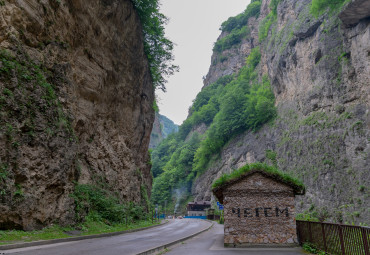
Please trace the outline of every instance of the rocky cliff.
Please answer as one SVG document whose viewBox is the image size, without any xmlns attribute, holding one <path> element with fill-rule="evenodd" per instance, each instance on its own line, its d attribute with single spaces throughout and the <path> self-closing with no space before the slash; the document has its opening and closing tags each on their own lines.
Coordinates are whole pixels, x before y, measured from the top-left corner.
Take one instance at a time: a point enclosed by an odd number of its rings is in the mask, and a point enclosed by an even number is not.
<svg viewBox="0 0 370 255">
<path fill-rule="evenodd" d="M 310 12 L 310 1 L 283 0 L 278 3 L 276 23 L 272 25 L 265 40 L 258 40 L 258 31 L 267 16 L 272 11 L 270 1 L 264 0 L 261 6 L 261 13 L 257 21 L 253 18 L 247 23 L 253 33 L 232 49 L 232 53 L 222 52 L 221 54 L 230 54 L 226 63 L 226 68 L 222 68 L 223 63 L 211 66 L 205 86 L 227 73 L 231 73 L 243 64 L 243 60 L 256 45 L 260 45 L 262 57 L 260 65 L 260 76 L 267 72 L 275 95 L 278 115 L 274 123 L 264 126 L 259 132 L 246 132 L 239 135 L 223 148 L 219 158 L 193 185 L 192 192 L 198 200 L 213 200 L 210 188 L 213 181 L 220 176 L 247 163 L 262 161 L 272 164 L 302 179 L 307 187 L 306 196 L 299 198 L 296 205 L 299 213 L 310 213 L 314 215 L 323 215 L 333 221 L 340 222 L 369 224 L 370 215 L 366 205 L 369 205 L 370 135 L 369 131 L 370 123 L 369 109 L 370 95 L 370 9 L 365 7 L 369 1 L 354 0 L 340 11 L 327 11 L 316 18 Z M 220 54 L 215 52 L 212 59 L 218 59 Z"/>
<path fill-rule="evenodd" d="M 185 183 L 182 176 L 172 188 L 188 185 L 195 200 L 214 200 L 211 190 L 212 183 L 224 173 L 228 173 L 246 163 L 265 162 L 287 172 L 303 181 L 307 189 L 306 195 L 297 199 L 297 211 L 308 217 L 318 217 L 337 222 L 370 224 L 369 204 L 370 136 L 370 86 L 370 16 L 369 1 L 360 0 L 340 1 L 335 5 L 330 5 L 330 1 L 254 0 L 242 14 L 230 19 L 221 26 L 222 32 L 215 45 L 211 65 L 202 90 L 195 100 L 189 117 L 180 128 L 177 142 L 180 146 L 196 133 L 203 135 L 204 140 L 196 145 L 189 160 L 194 160 L 190 171 L 188 163 L 178 163 L 186 169 L 188 175 Z M 244 113 L 256 107 L 263 113 L 271 99 L 263 99 L 260 103 L 248 104 L 260 89 L 269 85 L 274 93 L 275 118 L 266 118 L 263 126 L 249 126 L 245 123 L 255 117 Z M 170 148 L 173 141 L 159 147 L 172 153 L 173 157 L 166 163 L 156 164 L 165 172 L 155 180 L 153 192 L 162 190 L 167 180 L 176 180 L 178 172 L 171 173 L 168 167 L 176 156 L 183 153 Z M 230 108 L 224 100 L 232 104 L 237 100 L 250 108 Z M 314 3 L 324 4 L 315 10 Z M 243 98 L 238 91 L 247 91 Z M 221 145 L 223 149 L 217 150 L 212 147 Z M 236 122 L 239 126 L 229 125 Z M 223 135 L 221 139 L 214 135 Z"/>
<path fill-rule="evenodd" d="M 117 195 L 121 201 L 141 202 L 141 192 L 151 185 L 148 148 L 154 115 L 153 104 L 154 92 L 147 60 L 144 52 L 142 30 L 138 16 L 129 0 L 88 1 L 74 0 L 25 1 L 7 0 L 0 2 L 0 45 L 1 49 L 0 80 L 0 229 L 16 228 L 29 230 L 42 227 L 51 223 L 69 224 L 74 222 L 74 202 L 70 195 L 77 183 L 96 185 Z"/>
</svg>

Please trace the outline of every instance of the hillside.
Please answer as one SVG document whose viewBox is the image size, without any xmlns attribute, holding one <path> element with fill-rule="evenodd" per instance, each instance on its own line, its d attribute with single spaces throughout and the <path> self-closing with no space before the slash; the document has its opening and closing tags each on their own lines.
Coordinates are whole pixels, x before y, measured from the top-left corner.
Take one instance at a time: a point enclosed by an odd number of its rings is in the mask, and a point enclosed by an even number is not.
<svg viewBox="0 0 370 255">
<path fill-rule="evenodd" d="M 211 184 L 224 173 L 229 173 L 247 163 L 265 162 L 302 180 L 307 189 L 306 195 L 297 199 L 296 209 L 303 217 L 310 218 L 323 217 L 330 221 L 370 225 L 370 213 L 366 208 L 369 203 L 370 137 L 369 129 L 370 125 L 369 107 L 370 97 L 370 10 L 368 1 L 360 0 L 330 2 L 323 0 L 302 1 L 286 0 L 254 0 L 240 15 L 230 18 L 221 25 L 221 34 L 214 46 L 211 66 L 204 82 L 204 86 L 192 105 L 189 116 L 180 127 L 178 133 L 167 138 L 153 151 L 152 170 L 155 177 L 153 188 L 153 201 L 161 204 L 166 200 L 174 203 L 183 202 L 188 199 L 216 201 L 211 192 Z M 179 190 L 184 193 L 180 202 L 176 197 Z"/>
<path fill-rule="evenodd" d="M 155 114 L 155 119 L 153 124 L 153 128 L 151 134 L 149 148 L 152 149 L 158 146 L 160 142 L 164 139 L 169 135 L 178 131 L 178 125 L 177 125 L 171 120 L 165 116 L 158 113 Z"/>
</svg>

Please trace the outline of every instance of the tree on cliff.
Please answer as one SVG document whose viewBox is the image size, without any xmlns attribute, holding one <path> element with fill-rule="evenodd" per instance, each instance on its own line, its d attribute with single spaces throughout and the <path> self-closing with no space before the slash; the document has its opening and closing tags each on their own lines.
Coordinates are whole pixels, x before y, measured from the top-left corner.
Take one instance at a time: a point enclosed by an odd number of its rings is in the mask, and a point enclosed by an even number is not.
<svg viewBox="0 0 370 255">
<path fill-rule="evenodd" d="M 166 78 L 178 70 L 178 66 L 171 64 L 174 59 L 172 52 L 173 50 L 173 42 L 165 37 L 164 26 L 168 20 L 164 15 L 159 12 L 159 0 L 132 0 L 133 3 L 142 23 L 144 36 L 144 49 L 149 61 L 150 68 L 154 86 L 161 89 L 162 91 L 166 91 L 165 83 L 167 82 Z"/>
</svg>

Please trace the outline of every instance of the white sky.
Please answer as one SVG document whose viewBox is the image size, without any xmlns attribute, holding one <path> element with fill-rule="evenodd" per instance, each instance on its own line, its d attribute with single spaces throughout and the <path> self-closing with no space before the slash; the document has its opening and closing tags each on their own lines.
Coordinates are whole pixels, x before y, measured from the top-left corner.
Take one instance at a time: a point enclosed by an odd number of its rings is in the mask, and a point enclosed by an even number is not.
<svg viewBox="0 0 370 255">
<path fill-rule="evenodd" d="M 166 116 L 172 120 L 177 124 L 181 124 L 186 118 L 188 114 L 188 109 L 203 85 L 202 77 L 206 75 L 210 66 L 213 45 L 220 33 L 219 27 L 223 21 L 244 11 L 250 0 L 161 0 L 161 12 L 170 19 L 169 23 L 166 28 L 166 36 L 176 44 L 174 51 L 175 60 L 175 64 L 180 66 L 180 72 L 170 77 L 166 86 L 167 92 L 156 91 L 160 113 Z"/>
</svg>

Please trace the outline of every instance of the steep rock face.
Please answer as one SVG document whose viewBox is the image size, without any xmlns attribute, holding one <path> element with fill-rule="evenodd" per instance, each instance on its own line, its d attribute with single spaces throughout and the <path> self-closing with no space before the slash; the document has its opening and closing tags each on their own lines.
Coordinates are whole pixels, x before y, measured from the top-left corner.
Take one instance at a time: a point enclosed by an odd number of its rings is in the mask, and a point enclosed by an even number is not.
<svg viewBox="0 0 370 255">
<path fill-rule="evenodd" d="M 2 50 L 6 49 L 11 62 L 19 63 L 31 74 L 27 79 L 22 72 L 13 71 L 9 74 L 2 72 L 0 83 L 3 99 L 1 111 L 0 148 L 1 172 L 7 177 L 0 179 L 1 200 L 0 207 L 0 229 L 9 228 L 35 229 L 54 222 L 68 224 L 74 222 L 74 203 L 70 195 L 74 188 L 74 182 L 95 184 L 117 193 L 122 201 L 141 202 L 141 186 L 151 187 L 151 177 L 147 150 L 154 117 L 152 106 L 154 98 L 154 91 L 146 58 L 144 53 L 142 32 L 139 19 L 130 0 L 91 1 L 87 4 L 80 0 L 56 1 L 14 1 L 10 0 L 0 7 L 0 45 Z M 56 97 L 48 101 L 46 96 L 53 90 Z"/>
<path fill-rule="evenodd" d="M 356 0 L 358 1 L 351 1 L 346 7 L 339 15 L 340 18 L 346 26 L 350 27 L 355 25 L 360 22 L 359 21 L 363 19 L 367 19 L 370 15 L 370 2 L 366 0 L 360 0 L 362 1 Z"/>
<path fill-rule="evenodd" d="M 207 171 L 194 182 L 192 192 L 196 200 L 208 200 L 213 199 L 210 187 L 213 181 L 224 173 L 228 173 L 246 163 L 261 161 L 276 165 L 280 168 L 303 180 L 307 188 L 306 196 L 299 198 L 296 206 L 299 213 L 328 213 L 330 220 L 340 222 L 369 224 L 370 215 L 365 205 L 369 204 L 368 188 L 370 183 L 368 175 L 370 163 L 369 158 L 370 149 L 369 136 L 370 119 L 369 115 L 370 89 L 370 53 L 370 22 L 366 13 L 353 23 L 346 18 L 356 12 L 355 8 L 364 1 L 354 0 L 339 14 L 325 14 L 316 19 L 309 12 L 310 1 L 283 0 L 278 5 L 276 23 L 271 26 L 268 36 L 261 44 L 262 59 L 260 65 L 260 75 L 268 74 L 276 99 L 276 105 L 278 109 L 278 116 L 274 123 L 266 125 L 256 133 L 246 132 L 233 139 L 221 152 L 220 159 L 212 164 Z M 270 1 L 262 1 L 261 14 L 258 20 L 263 20 L 269 12 Z M 213 81 L 223 75 L 221 71 L 211 67 L 209 81 Z M 236 52 L 247 46 L 242 44 L 237 46 Z"/>
</svg>

